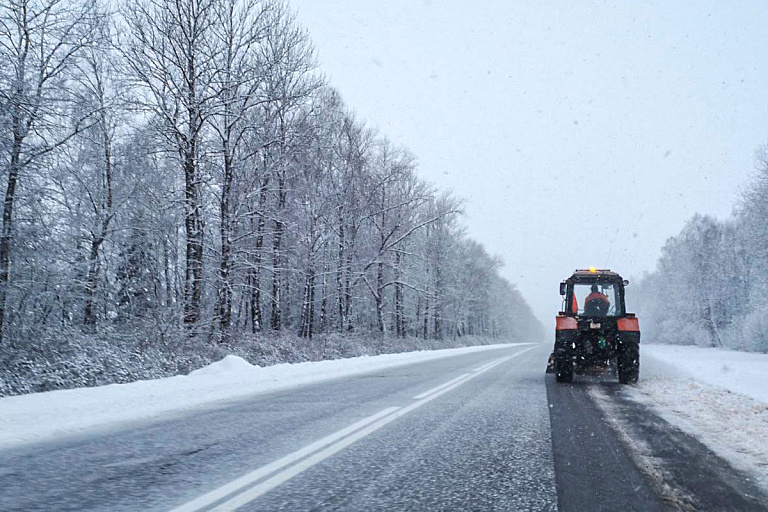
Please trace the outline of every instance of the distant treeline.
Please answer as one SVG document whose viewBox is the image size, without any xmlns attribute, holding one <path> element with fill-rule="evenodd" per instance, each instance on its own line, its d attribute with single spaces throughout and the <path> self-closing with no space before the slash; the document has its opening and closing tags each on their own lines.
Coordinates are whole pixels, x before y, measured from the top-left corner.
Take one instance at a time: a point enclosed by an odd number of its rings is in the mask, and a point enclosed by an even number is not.
<svg viewBox="0 0 768 512">
<path fill-rule="evenodd" d="M 768 145 L 758 151 L 758 171 L 748 186 L 730 219 L 719 221 L 708 216 L 696 215 L 690 220 L 679 234 L 669 239 L 664 246 L 655 271 L 643 278 L 632 295 L 641 317 L 643 332 L 646 339 L 656 342 L 726 347 L 753 351 L 768 352 L 768 244 Z"/>
<path fill-rule="evenodd" d="M 129 0 L 110 13 L 109 3 L 92 0 L 13 0 L 0 4 L 0 144 L 4 198 L 0 244 L 0 354 L 16 369 L 49 359 L 75 336 L 84 339 L 145 340 L 134 349 L 140 353 L 147 343 L 241 344 L 244 335 L 258 345 L 260 335 L 286 333 L 308 339 L 330 333 L 439 340 L 471 335 L 514 341 L 539 337 L 542 329 L 518 291 L 497 273 L 501 263 L 465 234 L 460 222 L 461 202 L 418 179 L 415 157 L 357 119 L 317 71 L 311 42 L 285 3 L 275 0 Z M 88 350 L 67 345 L 71 353 Z"/>
</svg>

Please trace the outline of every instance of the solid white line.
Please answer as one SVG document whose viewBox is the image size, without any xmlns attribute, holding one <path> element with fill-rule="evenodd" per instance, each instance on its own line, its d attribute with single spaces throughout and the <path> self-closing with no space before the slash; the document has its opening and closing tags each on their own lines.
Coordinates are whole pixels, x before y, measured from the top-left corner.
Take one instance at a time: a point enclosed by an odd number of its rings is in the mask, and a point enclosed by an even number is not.
<svg viewBox="0 0 768 512">
<path fill-rule="evenodd" d="M 498 360 L 493 361 L 475 370 L 475 372 L 483 372 L 487 371 L 496 366 L 510 359 L 510 357 L 506 357 Z"/>
<path fill-rule="evenodd" d="M 215 508 L 210 512 L 230 512 L 250 502 L 307 469 L 347 447 L 362 438 L 419 407 L 452 390 L 480 374 L 469 375 L 466 380 L 452 384 L 428 397 L 403 408 L 363 429 L 347 437 L 293 466 L 279 473 L 259 484 L 247 490 Z"/>
<path fill-rule="evenodd" d="M 507 356 L 490 362 L 475 370 L 475 372 L 483 372 L 488 370 L 511 359 L 519 354 L 519 353 L 511 356 Z M 531 349 L 526 349 L 525 351 L 519 352 L 521 353 Z"/>
<path fill-rule="evenodd" d="M 221 499 L 293 463 L 302 458 L 335 442 L 353 432 L 396 411 L 401 407 L 390 407 L 359 421 L 352 425 L 314 442 L 299 450 L 257 469 L 191 501 L 172 510 L 171 512 L 193 512 L 208 506 Z"/>
<path fill-rule="evenodd" d="M 492 362 L 487 363 L 480 367 L 475 369 L 474 372 L 482 371 L 486 369 L 487 367 L 491 366 L 494 362 L 495 361 L 490 361 Z"/>
<path fill-rule="evenodd" d="M 462 374 L 462 375 L 445 383 L 413 397 L 417 400 L 425 398 L 435 392 L 439 391 L 444 388 L 469 376 L 471 374 Z M 514 356 L 508 356 L 490 362 L 473 371 L 473 373 L 484 372 L 512 358 Z"/>
<path fill-rule="evenodd" d="M 401 408 L 366 427 L 271 477 L 214 508 L 211 512 L 230 512 L 247 504 L 297 475 L 379 429 L 391 422 L 401 417 L 444 394 L 460 386 L 490 369 L 490 368 L 471 374 L 463 380 L 454 383 L 411 405 Z M 532 347 L 493 362 L 495 366 L 536 348 Z"/>
<path fill-rule="evenodd" d="M 467 373 L 460 376 L 445 383 L 413 397 L 416 401 L 424 398 L 460 380 L 461 380 L 470 375 Z"/>
<path fill-rule="evenodd" d="M 513 357 L 509 356 L 508 356 L 494 362 L 488 367 L 482 371 L 486 371 L 507 361 Z"/>
</svg>

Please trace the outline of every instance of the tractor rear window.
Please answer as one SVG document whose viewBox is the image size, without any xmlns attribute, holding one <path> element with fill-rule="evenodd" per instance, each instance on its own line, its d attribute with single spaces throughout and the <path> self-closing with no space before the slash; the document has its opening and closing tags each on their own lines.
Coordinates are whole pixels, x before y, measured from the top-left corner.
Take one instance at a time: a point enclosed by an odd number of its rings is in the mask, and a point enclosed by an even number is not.
<svg viewBox="0 0 768 512">
<path fill-rule="evenodd" d="M 572 304 L 572 311 L 577 311 L 577 314 L 583 316 L 616 316 L 620 313 L 618 309 L 620 306 L 619 301 L 618 286 L 614 283 L 586 283 L 586 284 L 574 284 L 574 304 Z"/>
</svg>

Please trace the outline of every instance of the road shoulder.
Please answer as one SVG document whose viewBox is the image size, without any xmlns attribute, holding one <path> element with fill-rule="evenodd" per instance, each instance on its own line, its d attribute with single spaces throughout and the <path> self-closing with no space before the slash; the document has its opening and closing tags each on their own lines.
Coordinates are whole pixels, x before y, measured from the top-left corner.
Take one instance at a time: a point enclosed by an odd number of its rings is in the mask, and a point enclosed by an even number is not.
<svg viewBox="0 0 768 512">
<path fill-rule="evenodd" d="M 658 498 L 649 477 L 638 469 L 601 409 L 595 403 L 589 395 L 589 388 L 600 384 L 580 377 L 570 384 L 556 384 L 553 374 L 546 375 L 547 394 L 549 402 L 553 450 L 559 511 L 623 510 L 628 511 L 657 511 L 671 509 Z"/>
<path fill-rule="evenodd" d="M 768 498 L 749 476 L 736 469 L 695 437 L 683 431 L 662 418 L 651 408 L 630 398 L 633 390 L 617 384 L 604 382 L 590 387 L 589 392 L 634 461 L 662 499 L 675 510 L 726 510 L 767 511 Z"/>
</svg>

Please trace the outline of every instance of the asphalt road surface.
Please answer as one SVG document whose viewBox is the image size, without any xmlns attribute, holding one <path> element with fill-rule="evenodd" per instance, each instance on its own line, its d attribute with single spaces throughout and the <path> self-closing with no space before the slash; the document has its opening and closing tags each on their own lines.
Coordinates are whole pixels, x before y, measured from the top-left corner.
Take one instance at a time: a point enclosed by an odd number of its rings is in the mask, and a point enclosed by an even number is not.
<svg viewBox="0 0 768 512">
<path fill-rule="evenodd" d="M 0 453 L 0 510 L 39 511 L 104 511 L 351 510 L 667 510 L 714 507 L 730 502 L 733 510 L 764 510 L 765 496 L 696 441 L 674 430 L 646 410 L 625 401 L 613 381 L 588 379 L 561 386 L 543 373 L 549 346 L 527 345 L 453 357 L 268 394 L 114 432 Z M 600 386 L 625 420 L 635 422 L 649 444 L 660 438 L 658 457 L 683 460 L 680 472 L 670 471 L 665 486 L 641 470 L 588 392 L 590 387 Z M 718 469 L 688 478 L 699 459 Z M 670 499 L 669 486 L 684 488 L 685 501 Z M 680 455 L 679 446 L 695 446 Z"/>
</svg>

